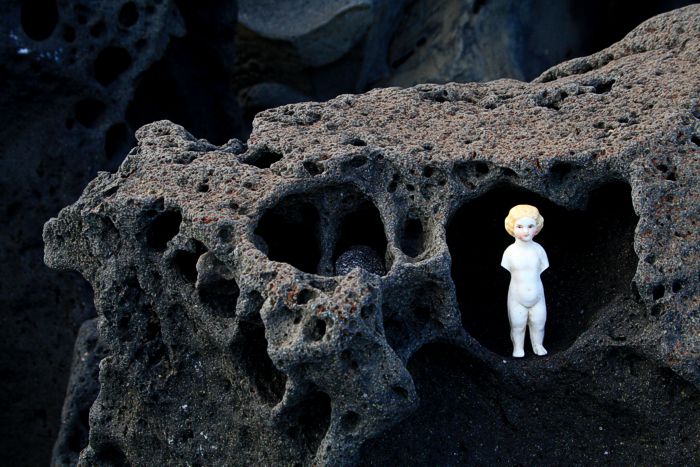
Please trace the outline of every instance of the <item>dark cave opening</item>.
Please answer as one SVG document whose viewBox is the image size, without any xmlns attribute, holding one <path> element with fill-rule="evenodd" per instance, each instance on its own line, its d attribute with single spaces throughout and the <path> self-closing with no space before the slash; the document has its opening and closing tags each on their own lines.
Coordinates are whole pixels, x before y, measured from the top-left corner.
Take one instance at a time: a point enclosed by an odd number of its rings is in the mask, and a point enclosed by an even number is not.
<svg viewBox="0 0 700 467">
<path fill-rule="evenodd" d="M 306 454 L 307 458 L 313 458 L 330 425 L 331 415 L 331 399 L 326 393 L 319 391 L 314 391 L 307 395 L 300 403 L 289 409 L 288 418 L 290 422 L 290 426 L 287 431 L 288 435 L 299 443 Z"/>
<path fill-rule="evenodd" d="M 198 291 L 199 297 L 202 302 L 214 316 L 226 318 L 235 318 L 237 302 L 240 295 L 240 289 L 234 279 L 228 279 L 220 278 L 214 281 L 208 282 L 198 287 Z"/>
<path fill-rule="evenodd" d="M 182 216 L 179 210 L 173 209 L 168 209 L 164 210 L 158 206 L 145 212 L 150 219 L 146 232 L 146 244 L 157 251 L 164 251 L 167 247 L 168 242 L 178 234 L 182 220 Z"/>
<path fill-rule="evenodd" d="M 377 274 L 384 275 L 388 269 L 385 260 L 387 240 L 380 214 L 373 202 L 355 187 L 348 185 L 342 185 L 320 189 L 314 193 L 289 195 L 263 214 L 255 230 L 256 244 L 273 261 L 285 262 L 305 272 L 328 276 L 347 273 L 356 266 Z"/>
<path fill-rule="evenodd" d="M 355 246 L 362 245 L 369 247 L 377 256 L 382 262 L 385 256 L 387 243 L 383 224 L 379 212 L 373 203 L 360 195 L 356 200 L 352 201 L 341 221 L 339 233 L 333 257 L 334 263 L 342 253 Z"/>
<path fill-rule="evenodd" d="M 568 348 L 580 334 L 586 330 L 599 310 L 618 298 L 631 295 L 631 284 L 638 260 L 633 248 L 634 232 L 638 219 L 632 208 L 629 185 L 617 181 L 592 191 L 587 208 L 583 211 L 567 210 L 538 195 L 510 185 L 501 185 L 479 198 L 466 203 L 454 214 L 447 229 L 447 240 L 452 260 L 452 276 L 465 329 L 484 346 L 501 355 L 508 356 L 512 352 L 506 302 L 510 274 L 499 265 L 504 251 L 514 240 L 504 231 L 503 222 L 510 208 L 517 204 L 531 204 L 538 207 L 545 220 L 543 231 L 534 239 L 547 251 L 550 268 L 542 273 L 547 309 L 547 318 L 544 345 L 550 353 Z M 526 337 L 526 355 L 531 354 L 530 343 Z"/>
<path fill-rule="evenodd" d="M 240 338 L 232 346 L 232 354 L 240 356 L 240 362 L 244 368 L 243 374 L 249 375 L 251 382 L 262 400 L 272 405 L 279 403 L 284 395 L 287 376 L 277 369 L 269 356 L 267 349 L 268 344 L 265 334 L 264 324 L 258 312 L 240 322 Z"/>
<path fill-rule="evenodd" d="M 253 165 L 259 168 L 264 169 L 269 168 L 273 163 L 277 162 L 283 158 L 283 155 L 278 152 L 273 151 L 266 148 L 262 148 L 259 150 L 255 150 L 250 152 L 242 161 L 247 164 Z"/>
<path fill-rule="evenodd" d="M 315 206 L 302 195 L 291 195 L 283 200 L 273 208 L 264 213 L 254 232 L 267 244 L 267 254 L 270 260 L 288 263 L 305 272 L 315 274 L 321 257 L 319 214 Z"/>
<path fill-rule="evenodd" d="M 408 256 L 414 258 L 419 256 L 425 250 L 426 237 L 422 222 L 414 213 L 409 213 L 403 224 L 403 235 L 400 236 L 399 243 L 401 250 Z"/>
<path fill-rule="evenodd" d="M 186 250 L 180 249 L 175 252 L 172 259 L 172 263 L 175 269 L 184 280 L 192 284 L 194 284 L 197 279 L 197 270 L 196 266 L 199 259 L 207 250 L 205 246 L 199 241 L 191 239 L 188 243 Z"/>
</svg>

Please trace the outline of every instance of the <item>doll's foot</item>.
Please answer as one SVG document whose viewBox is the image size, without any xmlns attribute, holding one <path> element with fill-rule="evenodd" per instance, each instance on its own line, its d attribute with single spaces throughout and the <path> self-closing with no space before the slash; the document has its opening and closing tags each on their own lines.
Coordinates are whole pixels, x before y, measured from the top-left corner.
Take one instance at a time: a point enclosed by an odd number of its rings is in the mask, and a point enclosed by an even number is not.
<svg viewBox="0 0 700 467">
<path fill-rule="evenodd" d="M 541 345 L 538 345 L 533 347 L 533 351 L 536 355 L 541 356 L 547 355 L 547 352 L 545 348 Z"/>
<path fill-rule="evenodd" d="M 514 350 L 512 356 L 516 358 L 521 358 L 525 356 L 525 354 L 524 350 Z"/>
</svg>

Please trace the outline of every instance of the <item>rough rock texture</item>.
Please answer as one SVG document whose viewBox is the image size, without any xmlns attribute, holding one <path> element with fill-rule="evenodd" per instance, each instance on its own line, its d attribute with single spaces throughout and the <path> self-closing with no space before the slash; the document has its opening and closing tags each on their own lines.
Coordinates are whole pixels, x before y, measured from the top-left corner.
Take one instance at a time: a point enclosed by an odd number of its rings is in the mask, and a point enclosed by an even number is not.
<svg viewBox="0 0 700 467">
<path fill-rule="evenodd" d="M 652 18 L 606 51 L 550 69 L 533 83 L 504 80 L 481 84 L 426 85 L 341 96 L 326 103 L 290 105 L 258 114 L 246 152 L 238 142 L 217 147 L 164 120 L 139 129 L 136 146 L 116 174 L 100 173 L 78 200 L 45 226 L 46 260 L 51 267 L 77 270 L 93 285 L 100 337 L 110 353 L 100 364 L 100 393 L 90 412 L 90 446 L 80 454 L 87 464 L 353 464 L 523 464 L 602 463 L 697 464 L 700 460 L 700 246 L 698 230 L 700 178 L 700 5 Z M 510 239 L 501 228 L 508 207 L 523 202 L 537 204 L 548 222 L 538 240 L 547 250 L 552 267 L 543 275 L 549 310 L 545 358 L 510 359 L 505 303 L 508 276 L 497 264 Z M 359 268 L 334 276 L 337 260 L 360 245 L 385 261 L 383 276 Z"/>
<path fill-rule="evenodd" d="M 618 40 L 645 19 L 660 13 L 689 4 L 689 0 L 647 1 L 566 0 L 554 2 L 546 0 L 309 0 L 303 1 L 243 0 L 240 4 L 239 22 L 237 26 L 236 88 L 241 106 L 249 121 L 258 111 L 276 106 L 308 100 L 326 100 L 343 93 L 363 92 L 375 87 L 406 86 L 429 82 L 434 83 L 484 81 L 502 78 L 530 80 L 554 64 L 600 50 Z"/>
<path fill-rule="evenodd" d="M 101 344 L 99 338 L 96 319 L 91 319 L 84 322 L 80 329 L 75 343 L 71 373 L 61 418 L 61 427 L 54 448 L 52 458 L 52 465 L 60 466 L 75 465 L 81 450 L 88 444 L 89 424 L 89 411 L 93 404 L 99 391 L 99 363 L 106 355 L 106 350 Z"/>
<path fill-rule="evenodd" d="M 3 462 L 15 465 L 42 465 L 48 462 L 57 431 L 76 334 L 83 320 L 95 316 L 90 289 L 76 274 L 51 271 L 43 263 L 41 229 L 46 220 L 75 199 L 99 170 L 115 170 L 134 143 L 133 130 L 155 118 L 167 118 L 187 125 L 195 134 L 222 142 L 237 130 L 234 121 L 224 115 L 231 100 L 222 98 L 231 80 L 206 47 L 196 47 L 200 41 L 213 41 L 232 63 L 231 35 L 218 34 L 220 22 L 234 23 L 236 15 L 236 2 L 214 2 L 217 21 L 208 21 L 206 35 L 197 26 L 199 17 L 210 11 L 203 7 L 194 13 L 170 0 L 76 1 L 31 1 L 1 2 L 0 15 L 0 208 L 4 225 L 0 233 L 0 374 L 3 382 L 0 397 L 5 408 L 0 415 L 0 446 Z M 151 84 L 154 80 L 169 97 L 168 107 L 160 104 Z M 177 81 L 172 70 L 196 69 L 198 73 L 177 73 Z M 193 54 L 218 66 L 207 65 L 191 59 Z M 206 106 L 207 115 L 202 115 L 201 106 Z M 196 91 L 192 82 L 201 84 Z M 190 100 L 173 96 L 190 96 Z"/>
</svg>

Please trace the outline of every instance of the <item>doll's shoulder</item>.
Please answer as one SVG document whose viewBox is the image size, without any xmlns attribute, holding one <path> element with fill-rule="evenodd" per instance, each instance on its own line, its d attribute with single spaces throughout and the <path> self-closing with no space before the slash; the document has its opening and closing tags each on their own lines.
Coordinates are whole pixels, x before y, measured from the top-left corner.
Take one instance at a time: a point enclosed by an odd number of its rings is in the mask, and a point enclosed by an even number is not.
<svg viewBox="0 0 700 467">
<path fill-rule="evenodd" d="M 546 260 L 547 256 L 545 249 L 538 243 L 533 241 L 533 247 L 534 245 L 539 255 L 540 256 L 545 258 Z"/>
<path fill-rule="evenodd" d="M 504 250 L 503 257 L 507 257 L 513 255 L 516 249 L 516 248 L 515 244 L 511 244 Z"/>
</svg>

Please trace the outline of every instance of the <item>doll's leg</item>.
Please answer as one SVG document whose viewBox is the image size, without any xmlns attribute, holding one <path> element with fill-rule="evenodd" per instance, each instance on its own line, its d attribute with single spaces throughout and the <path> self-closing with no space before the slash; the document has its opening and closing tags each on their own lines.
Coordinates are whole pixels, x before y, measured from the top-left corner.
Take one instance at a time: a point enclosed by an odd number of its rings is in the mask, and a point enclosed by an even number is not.
<svg viewBox="0 0 700 467">
<path fill-rule="evenodd" d="M 529 310 L 528 325 L 533 352 L 537 355 L 542 356 L 547 354 L 547 352 L 543 345 L 544 332 L 546 319 L 546 305 L 544 299 L 542 299 Z"/>
<path fill-rule="evenodd" d="M 508 313 L 511 329 L 511 334 L 510 334 L 513 345 L 513 357 L 524 357 L 524 347 L 525 331 L 528 320 L 528 309 L 520 304 L 516 301 L 509 298 L 508 303 Z"/>
</svg>

